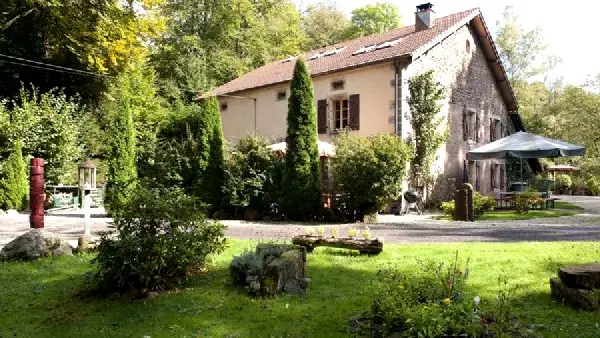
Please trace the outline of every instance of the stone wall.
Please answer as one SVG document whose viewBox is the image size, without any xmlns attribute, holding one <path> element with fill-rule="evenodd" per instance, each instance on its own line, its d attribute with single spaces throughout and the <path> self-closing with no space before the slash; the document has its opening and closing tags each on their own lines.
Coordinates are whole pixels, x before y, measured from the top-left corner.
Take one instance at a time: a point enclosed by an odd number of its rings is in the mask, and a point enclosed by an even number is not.
<svg viewBox="0 0 600 338">
<path fill-rule="evenodd" d="M 408 90 L 408 81 L 411 77 L 431 69 L 435 71 L 435 77 L 446 89 L 446 98 L 442 103 L 442 115 L 448 123 L 449 135 L 448 140 L 438 153 L 438 157 L 432 168 L 434 174 L 456 179 L 457 185 L 463 182 L 464 173 L 463 169 L 468 151 L 490 142 L 490 119 L 496 120 L 497 138 L 500 138 L 501 128 L 506 131 L 508 122 L 508 113 L 491 71 L 480 46 L 468 25 L 461 28 L 415 60 L 403 69 L 402 78 L 405 94 L 400 107 L 402 115 L 402 135 L 405 139 L 412 131 L 410 123 L 405 116 L 410 113 L 407 102 Z M 505 160 L 497 160 L 479 161 L 480 173 L 479 191 L 489 195 L 493 194 L 491 183 L 491 166 L 497 163 L 496 174 L 497 190 L 502 189 L 499 184 L 507 180 L 500 177 L 501 167 L 505 165 Z M 469 140 L 463 140 L 463 113 L 467 114 L 470 125 Z M 469 163 L 469 178 L 474 187 L 477 162 Z M 479 116 L 479 141 L 476 136 L 475 128 L 477 116 Z M 440 132 L 444 129 L 445 125 L 441 125 Z"/>
</svg>

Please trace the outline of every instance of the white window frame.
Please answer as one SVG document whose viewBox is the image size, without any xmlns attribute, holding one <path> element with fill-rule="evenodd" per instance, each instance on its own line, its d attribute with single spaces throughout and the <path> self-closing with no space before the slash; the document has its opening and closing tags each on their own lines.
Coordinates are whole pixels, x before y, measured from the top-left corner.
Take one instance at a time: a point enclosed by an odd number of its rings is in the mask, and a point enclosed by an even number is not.
<svg viewBox="0 0 600 338">
<path fill-rule="evenodd" d="M 332 104 L 333 116 L 333 130 L 343 130 L 349 127 L 350 118 L 349 101 L 348 97 L 339 97 L 330 99 Z M 340 114 L 340 118 L 338 120 L 338 114 Z"/>
</svg>

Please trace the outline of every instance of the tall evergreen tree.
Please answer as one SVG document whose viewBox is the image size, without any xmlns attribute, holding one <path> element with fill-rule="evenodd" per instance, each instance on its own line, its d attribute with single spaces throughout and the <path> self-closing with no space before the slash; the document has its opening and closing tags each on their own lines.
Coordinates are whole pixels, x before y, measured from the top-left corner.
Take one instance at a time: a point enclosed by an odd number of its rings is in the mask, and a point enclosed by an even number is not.
<svg viewBox="0 0 600 338">
<path fill-rule="evenodd" d="M 203 100 L 200 105 L 200 118 L 198 128 L 198 143 L 200 160 L 203 165 L 199 179 L 198 185 L 197 194 L 202 200 L 210 205 L 210 211 L 216 211 L 221 206 L 223 191 L 225 170 L 224 167 L 224 154 L 223 149 L 224 145 L 221 118 L 218 102 L 214 96 Z"/>
<path fill-rule="evenodd" d="M 2 180 L 0 180 L 0 192 L 4 198 L 4 207 L 8 209 L 24 210 L 26 208 L 28 196 L 28 178 L 27 169 L 23 157 L 21 143 L 20 141 L 16 141 L 12 151 L 7 160 L 4 167 L 4 176 Z"/>
<path fill-rule="evenodd" d="M 124 76 L 120 76 L 109 90 L 109 94 L 105 104 L 105 108 L 110 124 L 110 131 L 112 142 L 110 149 L 109 163 L 106 192 L 106 203 L 113 213 L 129 199 L 130 194 L 136 183 L 137 176 L 136 161 L 136 143 L 132 101 L 130 95 L 130 84 Z"/>
<path fill-rule="evenodd" d="M 288 102 L 287 131 L 287 148 L 285 160 L 282 209 L 288 218 L 294 220 L 305 220 L 317 214 L 320 208 L 320 181 L 317 127 L 313 88 L 311 77 L 304 60 L 299 59 L 296 63 L 290 89 L 291 93 Z"/>
</svg>

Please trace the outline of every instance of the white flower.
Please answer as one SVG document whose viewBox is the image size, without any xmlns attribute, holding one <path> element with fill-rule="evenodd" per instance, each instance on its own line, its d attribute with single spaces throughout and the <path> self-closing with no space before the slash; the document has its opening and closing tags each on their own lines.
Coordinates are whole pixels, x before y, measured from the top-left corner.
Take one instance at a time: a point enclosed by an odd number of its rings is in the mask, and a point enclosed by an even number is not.
<svg viewBox="0 0 600 338">
<path fill-rule="evenodd" d="M 477 306 L 478 306 L 480 302 L 480 298 L 479 296 L 475 296 L 473 300 L 476 307 Z"/>
</svg>

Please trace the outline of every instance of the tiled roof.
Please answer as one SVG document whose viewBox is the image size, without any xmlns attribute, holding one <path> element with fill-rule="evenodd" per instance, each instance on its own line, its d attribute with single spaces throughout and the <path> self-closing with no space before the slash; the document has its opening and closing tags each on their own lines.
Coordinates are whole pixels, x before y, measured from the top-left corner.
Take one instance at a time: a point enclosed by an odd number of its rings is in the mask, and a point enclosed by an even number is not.
<svg viewBox="0 0 600 338">
<path fill-rule="evenodd" d="M 443 33 L 452 32 L 467 21 L 480 14 L 478 9 L 473 9 L 436 19 L 435 19 L 433 27 L 425 30 L 415 31 L 415 26 L 407 26 L 383 33 L 359 38 L 304 53 L 300 56 L 307 60 L 310 69 L 313 76 L 388 60 L 404 55 L 410 55 L 427 46 L 446 34 Z M 291 80 L 295 61 L 285 62 L 278 60 L 265 65 L 235 79 L 213 90 L 212 95 L 220 95 L 233 93 L 253 88 L 262 87 Z M 377 45 L 397 39 L 401 39 L 393 46 L 355 55 L 354 53 L 361 48 L 373 45 Z M 340 47 L 345 48 L 339 53 L 311 60 L 308 59 L 315 54 L 333 50 Z"/>
</svg>

